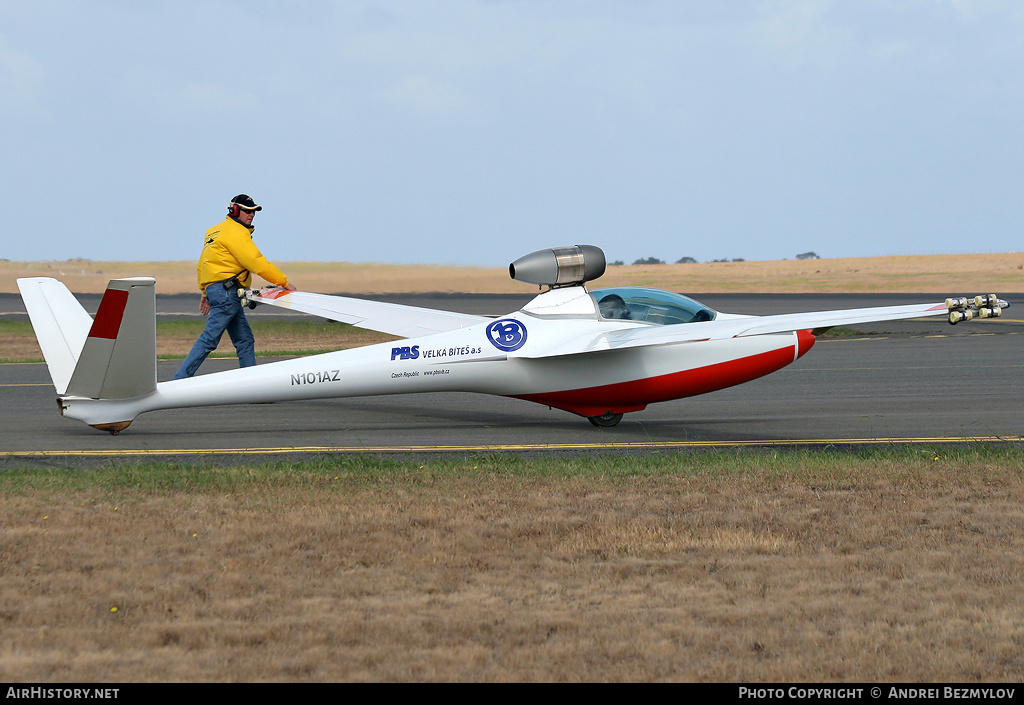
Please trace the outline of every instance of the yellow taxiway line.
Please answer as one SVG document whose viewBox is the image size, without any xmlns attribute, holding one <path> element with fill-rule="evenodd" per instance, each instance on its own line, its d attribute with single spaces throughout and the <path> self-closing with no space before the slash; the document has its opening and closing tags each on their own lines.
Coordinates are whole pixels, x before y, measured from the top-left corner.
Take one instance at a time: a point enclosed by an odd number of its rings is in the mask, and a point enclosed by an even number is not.
<svg viewBox="0 0 1024 705">
<path fill-rule="evenodd" d="M 202 448 L 63 450 L 0 451 L 0 457 L 33 457 L 144 456 L 261 455 L 328 453 L 405 453 L 428 452 L 504 452 L 578 450 L 609 450 L 616 451 L 631 450 L 795 446 L 940 444 L 959 443 L 1024 443 L 1024 436 L 976 436 L 967 437 L 847 438 L 778 440 L 625 442 L 549 443 L 499 444 L 489 445 L 419 445 L 397 446 L 316 446 L 241 448 Z"/>
</svg>

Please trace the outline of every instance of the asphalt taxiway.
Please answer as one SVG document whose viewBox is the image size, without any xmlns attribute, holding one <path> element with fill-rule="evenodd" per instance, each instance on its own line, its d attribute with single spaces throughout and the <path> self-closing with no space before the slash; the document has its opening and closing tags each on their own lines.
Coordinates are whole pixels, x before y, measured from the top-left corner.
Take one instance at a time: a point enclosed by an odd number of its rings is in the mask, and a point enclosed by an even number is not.
<svg viewBox="0 0 1024 705">
<path fill-rule="evenodd" d="M 615 428 L 594 428 L 586 419 L 521 400 L 462 393 L 422 394 L 159 411 L 143 415 L 116 437 L 59 416 L 54 393 L 44 364 L 0 364 L 0 390 L 5 422 L 0 428 L 0 467 L 24 462 L 75 466 L 88 459 L 163 458 L 217 463 L 344 453 L 416 455 L 501 452 L 650 452 L 711 446 L 774 445 L 946 444 L 968 442 L 1022 442 L 1024 427 L 1024 296 L 1014 295 L 1005 318 L 950 326 L 940 318 L 866 325 L 867 331 L 819 340 L 808 354 L 784 370 L 744 385 L 698 397 L 650 405 L 646 410 L 626 415 Z M 781 297 L 734 295 L 720 298 L 708 295 L 700 300 L 725 311 L 757 313 L 844 308 L 933 300 L 934 295 L 842 297 L 801 296 Z M 235 360 L 207 360 L 201 373 L 233 368 Z M 160 361 L 157 377 L 170 380 L 178 361 Z M 775 310 L 755 310 L 760 302 L 771 301 Z M 518 307 L 514 304 L 490 313 L 500 314 Z"/>
</svg>

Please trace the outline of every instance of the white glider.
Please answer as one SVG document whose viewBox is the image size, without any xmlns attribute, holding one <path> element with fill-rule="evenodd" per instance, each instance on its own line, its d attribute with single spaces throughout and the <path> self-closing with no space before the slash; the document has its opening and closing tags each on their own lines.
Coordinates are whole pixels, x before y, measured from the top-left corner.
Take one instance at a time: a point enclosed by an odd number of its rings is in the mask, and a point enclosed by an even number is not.
<svg viewBox="0 0 1024 705">
<path fill-rule="evenodd" d="M 977 317 L 996 317 L 1009 305 L 992 294 L 933 303 L 763 316 L 723 314 L 680 294 L 640 286 L 588 290 L 586 283 L 604 274 L 605 258 L 599 247 L 584 245 L 538 251 L 517 260 L 509 268 L 513 279 L 549 287 L 520 310 L 497 319 L 400 305 L 277 289 L 239 291 L 250 306 L 267 305 L 306 313 L 409 339 L 398 343 L 384 343 L 160 383 L 156 382 L 155 281 L 149 277 L 111 280 L 93 321 L 63 284 L 51 278 L 18 279 L 18 285 L 49 369 L 62 415 L 117 435 L 143 412 L 171 408 L 444 391 L 475 392 L 524 399 L 587 417 L 595 426 L 614 426 L 626 412 L 642 411 L 648 404 L 702 394 L 750 381 L 789 365 L 813 347 L 816 333 L 835 326 L 943 315 L 952 323 Z"/>
</svg>

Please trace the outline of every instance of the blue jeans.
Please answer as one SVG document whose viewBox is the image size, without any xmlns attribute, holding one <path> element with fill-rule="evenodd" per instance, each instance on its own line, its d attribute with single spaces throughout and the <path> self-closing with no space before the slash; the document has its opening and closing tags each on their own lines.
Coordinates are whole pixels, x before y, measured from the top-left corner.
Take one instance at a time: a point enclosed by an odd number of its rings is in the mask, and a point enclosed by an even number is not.
<svg viewBox="0 0 1024 705">
<path fill-rule="evenodd" d="M 256 365 L 254 346 L 254 336 L 244 314 L 244 308 L 237 294 L 237 286 L 226 290 L 221 283 L 213 283 L 207 287 L 206 296 L 211 307 L 204 330 L 175 375 L 173 379 L 182 379 L 193 376 L 207 356 L 217 348 L 224 332 L 227 331 L 238 356 L 240 367 L 247 367 Z"/>
</svg>

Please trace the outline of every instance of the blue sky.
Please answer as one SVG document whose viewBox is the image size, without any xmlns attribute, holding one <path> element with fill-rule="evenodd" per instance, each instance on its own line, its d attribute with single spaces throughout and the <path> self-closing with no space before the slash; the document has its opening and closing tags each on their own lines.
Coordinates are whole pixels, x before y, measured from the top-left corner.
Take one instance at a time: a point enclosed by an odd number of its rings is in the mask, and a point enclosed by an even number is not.
<svg viewBox="0 0 1024 705">
<path fill-rule="evenodd" d="M 536 248 L 585 243 L 603 247 L 609 259 L 784 259 L 812 249 L 824 257 L 1019 251 L 1024 222 L 1024 4 L 1016 0 L 586 0 L 212 1 L 0 0 L 0 257 L 15 260 L 195 260 L 204 230 L 222 219 L 229 197 L 245 191 L 266 207 L 255 220 L 257 242 L 270 259 L 502 266 Z"/>
</svg>

